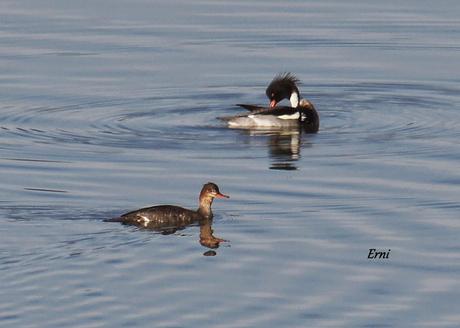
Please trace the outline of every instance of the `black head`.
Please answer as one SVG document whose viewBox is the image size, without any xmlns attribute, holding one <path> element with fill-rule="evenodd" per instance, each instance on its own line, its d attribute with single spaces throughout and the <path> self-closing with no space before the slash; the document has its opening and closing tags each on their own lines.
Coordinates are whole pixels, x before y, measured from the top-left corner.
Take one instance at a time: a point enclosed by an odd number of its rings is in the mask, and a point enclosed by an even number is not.
<svg viewBox="0 0 460 328">
<path fill-rule="evenodd" d="M 202 189 L 200 194 L 200 198 L 204 197 L 221 198 L 228 198 L 230 197 L 221 193 L 220 193 L 219 189 L 217 185 L 211 182 L 208 182 L 208 183 L 204 185 Z"/>
<path fill-rule="evenodd" d="M 293 74 L 288 72 L 289 73 L 283 73 L 278 75 L 273 79 L 269 85 L 266 90 L 266 94 L 270 101 L 270 107 L 275 107 L 277 103 L 284 99 L 289 99 L 294 91 L 299 95 L 299 91 L 296 84 L 300 82 Z"/>
</svg>

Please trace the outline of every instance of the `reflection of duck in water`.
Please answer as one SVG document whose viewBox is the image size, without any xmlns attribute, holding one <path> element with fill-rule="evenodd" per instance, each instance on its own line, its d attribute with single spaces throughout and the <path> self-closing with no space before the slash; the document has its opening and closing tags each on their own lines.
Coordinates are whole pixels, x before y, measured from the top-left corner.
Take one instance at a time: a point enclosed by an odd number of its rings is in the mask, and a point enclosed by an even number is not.
<svg viewBox="0 0 460 328">
<path fill-rule="evenodd" d="M 133 225 L 144 228 L 161 232 L 165 234 L 169 234 L 193 224 L 199 223 L 200 227 L 200 243 L 211 248 L 216 248 L 222 240 L 213 236 L 211 226 L 213 214 L 211 208 L 214 198 L 229 198 L 229 196 L 222 194 L 216 184 L 209 182 L 203 186 L 199 198 L 199 208 L 195 210 L 186 209 L 182 207 L 171 205 L 160 205 L 140 209 L 124 214 L 119 217 L 105 220 L 105 222 L 118 222 L 129 225 Z"/>
<path fill-rule="evenodd" d="M 302 138 L 301 137 L 301 132 L 298 126 L 298 127 L 261 129 L 260 128 L 240 129 L 239 132 L 238 143 L 251 144 L 254 146 L 260 146 L 267 147 L 269 152 L 269 156 L 272 162 L 269 168 L 276 170 L 296 170 L 297 168 L 295 162 L 301 158 L 301 148 L 307 147 L 311 147 L 311 143 Z"/>
<path fill-rule="evenodd" d="M 266 94 L 270 101 L 269 108 L 255 105 L 237 104 L 251 112 L 248 114 L 242 114 L 230 117 L 221 118 L 228 123 L 229 127 L 236 128 L 288 128 L 300 125 L 305 133 L 316 133 L 319 128 L 319 116 L 315 108 L 311 102 L 305 99 L 301 98 L 297 85 L 299 81 L 292 73 L 284 73 L 276 76 L 271 82 L 266 90 Z M 276 106 L 282 99 L 289 99 L 291 106 Z"/>
</svg>

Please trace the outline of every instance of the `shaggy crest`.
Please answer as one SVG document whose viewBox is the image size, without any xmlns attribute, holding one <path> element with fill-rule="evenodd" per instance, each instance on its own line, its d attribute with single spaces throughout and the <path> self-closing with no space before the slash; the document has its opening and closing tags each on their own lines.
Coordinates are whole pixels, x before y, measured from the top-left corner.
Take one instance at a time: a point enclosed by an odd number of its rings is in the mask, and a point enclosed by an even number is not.
<svg viewBox="0 0 460 328">
<path fill-rule="evenodd" d="M 275 82 L 276 81 L 282 81 L 285 83 L 289 83 L 292 85 L 300 84 L 300 81 L 293 73 L 289 72 L 283 72 L 285 73 L 281 73 L 275 76 L 271 83 Z"/>
</svg>

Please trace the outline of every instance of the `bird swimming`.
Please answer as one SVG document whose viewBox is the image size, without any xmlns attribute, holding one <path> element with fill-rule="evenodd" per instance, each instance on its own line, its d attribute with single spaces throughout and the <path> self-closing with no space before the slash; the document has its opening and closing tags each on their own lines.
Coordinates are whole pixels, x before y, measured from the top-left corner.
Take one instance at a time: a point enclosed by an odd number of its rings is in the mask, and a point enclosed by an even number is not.
<svg viewBox="0 0 460 328">
<path fill-rule="evenodd" d="M 213 215 L 211 208 L 214 198 L 230 198 L 219 191 L 219 187 L 215 183 L 209 182 L 203 186 L 199 196 L 199 206 L 197 210 L 193 210 L 173 205 L 160 205 L 138 209 L 124 214 L 119 217 L 103 220 L 106 222 L 120 222 L 124 224 L 135 225 L 141 227 L 164 231 L 168 229 L 176 230 L 187 226 L 193 223 L 212 219 Z"/>
<path fill-rule="evenodd" d="M 316 133 L 319 129 L 319 115 L 314 106 L 310 101 L 301 97 L 298 87 L 299 80 L 293 73 L 284 73 L 276 75 L 266 89 L 266 95 L 269 99 L 269 107 L 265 107 L 256 105 L 238 104 L 236 105 L 251 111 L 247 114 L 241 114 L 229 117 L 222 117 L 221 119 L 227 122 L 228 126 L 234 128 L 288 128 L 297 126 L 301 126 L 305 132 L 312 133 Z M 289 99 L 291 106 L 278 106 L 278 103 L 284 99 Z"/>
</svg>

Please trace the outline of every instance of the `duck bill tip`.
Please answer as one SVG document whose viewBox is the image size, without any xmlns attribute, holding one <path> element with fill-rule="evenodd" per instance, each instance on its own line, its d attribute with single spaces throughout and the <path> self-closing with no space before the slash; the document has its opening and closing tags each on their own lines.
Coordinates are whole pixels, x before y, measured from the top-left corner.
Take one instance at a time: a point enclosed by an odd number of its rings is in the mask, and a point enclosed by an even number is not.
<svg viewBox="0 0 460 328">
<path fill-rule="evenodd" d="M 228 198 L 226 199 L 230 198 L 230 196 L 219 193 L 217 194 L 216 194 L 215 198 L 219 198 L 223 199 Z"/>
<path fill-rule="evenodd" d="M 271 108 L 275 107 L 277 103 L 276 100 L 271 100 L 269 106 Z"/>
</svg>

